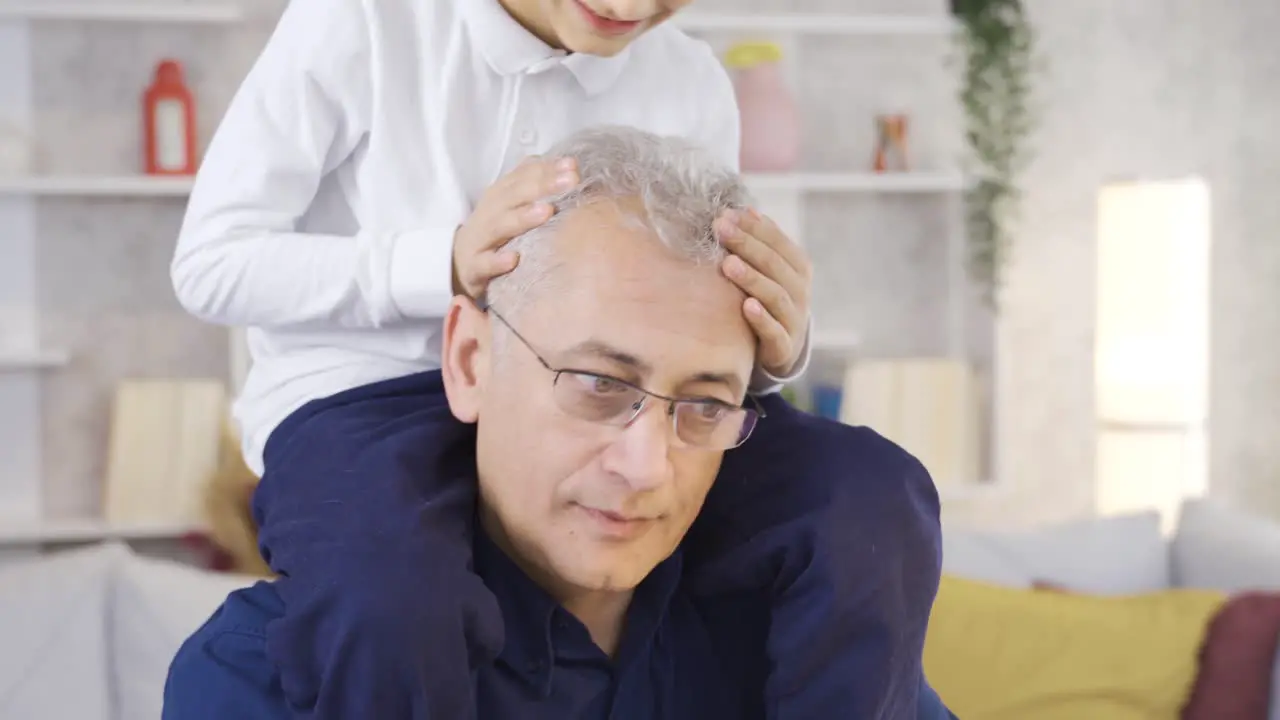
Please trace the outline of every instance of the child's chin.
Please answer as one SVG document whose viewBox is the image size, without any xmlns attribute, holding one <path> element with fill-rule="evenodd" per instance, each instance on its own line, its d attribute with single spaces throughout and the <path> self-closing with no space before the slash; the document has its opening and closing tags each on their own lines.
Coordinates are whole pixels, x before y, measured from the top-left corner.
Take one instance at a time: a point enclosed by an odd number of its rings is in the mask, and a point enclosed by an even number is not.
<svg viewBox="0 0 1280 720">
<path fill-rule="evenodd" d="M 624 35 L 609 35 L 601 33 L 579 18 L 575 18 L 571 28 L 561 34 L 561 40 L 569 52 L 611 57 L 621 52 L 648 28 L 643 26 Z"/>
<path fill-rule="evenodd" d="M 571 52 L 604 57 L 612 57 L 623 51 L 630 43 L 633 38 L 632 36 L 618 37 L 607 37 L 598 35 L 594 33 L 582 33 L 572 41 L 567 49 Z"/>
</svg>

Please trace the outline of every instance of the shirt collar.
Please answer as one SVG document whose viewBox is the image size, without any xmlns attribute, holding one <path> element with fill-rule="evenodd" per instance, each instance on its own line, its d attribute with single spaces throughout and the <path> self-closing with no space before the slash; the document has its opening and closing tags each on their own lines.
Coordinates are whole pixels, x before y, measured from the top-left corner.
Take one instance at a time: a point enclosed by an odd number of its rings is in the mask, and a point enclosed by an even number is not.
<svg viewBox="0 0 1280 720">
<path fill-rule="evenodd" d="M 528 576 L 490 539 L 477 522 L 474 546 L 474 560 L 476 572 L 495 595 L 503 616 L 505 641 L 497 660 L 510 668 L 545 697 L 550 694 L 555 655 L 553 624 L 558 612 L 563 613 L 558 603 Z M 620 670 L 625 670 L 633 660 L 645 655 L 658 633 L 681 578 L 682 558 L 678 549 L 671 557 L 659 564 L 637 588 L 627 613 L 627 618 L 618 656 Z"/>
<path fill-rule="evenodd" d="M 519 24 L 500 4 L 498 0 L 458 0 L 463 7 L 465 21 L 480 52 L 494 71 L 501 75 L 538 74 L 560 63 L 570 71 L 589 95 L 599 94 L 610 87 L 621 75 L 631 51 L 629 46 L 613 57 L 603 57 L 584 54 L 568 54 L 545 43 Z"/>
</svg>

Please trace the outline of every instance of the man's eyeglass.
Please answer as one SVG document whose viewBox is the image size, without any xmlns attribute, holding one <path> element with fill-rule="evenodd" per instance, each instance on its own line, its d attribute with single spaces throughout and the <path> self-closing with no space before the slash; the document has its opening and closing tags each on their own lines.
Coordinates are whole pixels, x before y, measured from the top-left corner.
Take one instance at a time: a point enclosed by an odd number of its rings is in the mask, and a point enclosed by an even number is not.
<svg viewBox="0 0 1280 720">
<path fill-rule="evenodd" d="M 753 398 L 749 398 L 754 407 L 737 406 L 713 399 L 678 399 L 651 392 L 624 380 L 594 372 L 552 366 L 505 318 L 490 306 L 484 308 L 511 332 L 549 372 L 553 373 L 553 397 L 560 409 L 568 415 L 591 422 L 615 426 L 626 426 L 642 413 L 650 399 L 666 403 L 676 437 L 688 447 L 712 450 L 728 450 L 741 445 L 751 434 L 759 418 L 766 416 L 764 410 Z"/>
</svg>

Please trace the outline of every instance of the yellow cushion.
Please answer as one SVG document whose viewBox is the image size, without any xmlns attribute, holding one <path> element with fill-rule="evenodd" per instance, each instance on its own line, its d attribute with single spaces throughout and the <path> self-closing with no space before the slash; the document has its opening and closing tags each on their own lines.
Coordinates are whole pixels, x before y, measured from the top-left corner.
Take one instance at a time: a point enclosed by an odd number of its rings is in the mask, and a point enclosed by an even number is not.
<svg viewBox="0 0 1280 720">
<path fill-rule="evenodd" d="M 931 617 L 924 656 L 928 679 L 952 711 L 964 720 L 1175 720 L 1192 687 L 1197 669 L 1198 653 L 1207 625 L 1226 598 L 1221 593 L 1193 590 L 1172 590 L 1137 596 L 1105 597 L 1041 590 L 1010 589 L 944 575 Z"/>
</svg>

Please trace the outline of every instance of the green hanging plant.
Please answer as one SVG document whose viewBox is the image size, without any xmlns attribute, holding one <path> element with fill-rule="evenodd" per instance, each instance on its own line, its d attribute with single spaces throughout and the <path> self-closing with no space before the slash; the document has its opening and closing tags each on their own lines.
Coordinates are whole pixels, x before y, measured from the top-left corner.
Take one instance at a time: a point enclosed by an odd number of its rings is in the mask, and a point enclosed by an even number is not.
<svg viewBox="0 0 1280 720">
<path fill-rule="evenodd" d="M 1021 0 L 951 0 L 952 11 L 960 23 L 959 41 L 964 65 L 960 97 L 963 107 L 970 164 L 966 172 L 971 183 L 965 201 L 969 272 L 981 287 L 988 305 L 996 310 L 1006 264 L 1012 249 L 1013 225 L 1017 218 L 1021 194 L 1017 179 L 1029 160 L 1026 142 L 1035 124 L 1030 106 L 1035 37 Z"/>
</svg>

